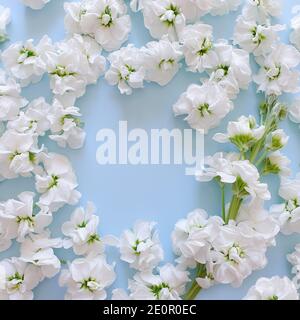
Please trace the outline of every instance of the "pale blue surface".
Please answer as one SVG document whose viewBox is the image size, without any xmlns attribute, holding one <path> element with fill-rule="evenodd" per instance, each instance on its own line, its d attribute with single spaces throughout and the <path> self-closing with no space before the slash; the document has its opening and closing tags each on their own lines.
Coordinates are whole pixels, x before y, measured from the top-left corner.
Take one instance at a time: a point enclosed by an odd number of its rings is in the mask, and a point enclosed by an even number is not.
<svg viewBox="0 0 300 320">
<path fill-rule="evenodd" d="M 116 87 L 109 87 L 102 77 L 97 85 L 89 87 L 85 96 L 78 100 L 77 105 L 81 108 L 86 125 L 87 139 L 85 147 L 78 151 L 58 148 L 54 143 L 46 141 L 49 150 L 67 155 L 71 160 L 78 176 L 79 188 L 83 195 L 81 201 L 84 206 L 88 200 L 93 201 L 98 208 L 101 220 L 100 233 L 119 235 L 123 229 L 131 227 L 135 220 L 142 218 L 157 221 L 161 239 L 165 250 L 166 261 L 173 261 L 170 237 L 175 222 L 197 207 L 205 208 L 210 214 L 218 214 L 220 210 L 220 195 L 215 183 L 201 184 L 195 182 L 193 177 L 184 176 L 184 166 L 109 166 L 101 167 L 96 163 L 95 156 L 97 145 L 95 138 L 97 131 L 101 128 L 117 128 L 119 120 L 127 120 L 130 128 L 143 128 L 147 130 L 154 128 L 189 128 L 182 119 L 176 119 L 172 112 L 172 105 L 189 84 L 198 82 L 199 75 L 188 73 L 183 68 L 169 85 L 162 88 L 156 85 L 146 85 L 144 90 L 136 90 L 132 96 L 121 96 Z M 12 8 L 12 22 L 8 29 L 10 41 L 2 45 L 1 49 L 16 41 L 31 38 L 38 40 L 46 33 L 54 40 L 60 40 L 64 38 L 63 16 L 64 18 L 63 1 L 53 0 L 42 10 L 36 11 L 26 8 L 17 0 L 0 0 L 0 4 Z M 277 246 L 268 250 L 269 264 L 264 270 L 256 272 L 244 282 L 242 288 L 234 289 L 228 286 L 217 286 L 201 293 L 199 299 L 241 299 L 260 276 L 290 275 L 290 267 L 285 258 L 286 254 L 293 251 L 294 245 L 300 241 L 300 235 L 287 237 L 279 236 Z M 255 94 L 255 87 L 251 86 L 247 92 L 242 92 L 235 102 L 236 109 L 224 120 L 219 128 L 210 132 L 206 139 L 206 154 L 212 154 L 229 146 L 219 145 L 210 139 L 215 132 L 225 130 L 227 122 L 241 115 L 256 114 L 256 106 L 262 97 Z M 283 126 L 291 137 L 289 144 L 284 151 L 292 160 L 294 173 L 298 172 L 300 155 L 299 140 L 299 127 L 287 120 Z M 213 25 L 215 38 L 231 38 L 237 13 L 221 17 L 206 17 L 202 20 Z M 0 183 L 0 202 L 14 196 L 23 191 L 34 189 L 33 179 L 19 179 Z M 56 277 L 40 284 L 35 293 L 36 299 L 63 299 L 64 289 L 59 288 Z M 129 40 L 137 46 L 141 46 L 152 39 L 143 25 L 141 14 L 132 14 L 133 30 Z M 119 262 L 117 251 L 109 250 L 108 255 L 110 260 L 116 260 L 118 277 L 114 287 L 126 287 L 130 272 L 125 263 Z M 48 81 L 46 77 L 40 83 L 25 89 L 22 94 L 31 99 L 43 96 L 50 102 L 51 98 Z M 73 208 L 66 207 L 55 215 L 55 221 L 51 227 L 54 236 L 60 236 L 60 225 L 67 220 Z M 295 0 L 286 0 L 281 22 L 289 24 L 291 8 L 299 2 Z M 277 202 L 276 191 L 278 184 L 278 177 L 271 177 L 267 181 L 274 196 L 272 200 Z M 0 259 L 19 254 L 18 244 L 14 244 L 10 250 L 0 255 Z M 66 259 L 73 259 L 73 253 L 58 249 L 58 257 Z M 288 31 L 283 34 L 283 41 L 288 42 Z"/>
</svg>

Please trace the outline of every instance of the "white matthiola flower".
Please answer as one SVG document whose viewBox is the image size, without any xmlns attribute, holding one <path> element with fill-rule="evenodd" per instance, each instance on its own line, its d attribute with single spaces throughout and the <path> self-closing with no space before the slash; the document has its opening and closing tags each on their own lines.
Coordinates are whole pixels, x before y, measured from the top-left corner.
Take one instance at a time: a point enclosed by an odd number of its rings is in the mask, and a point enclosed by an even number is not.
<svg viewBox="0 0 300 320">
<path fill-rule="evenodd" d="M 143 12 L 144 18 L 144 23 L 146 28 L 149 29 L 151 36 L 158 39 L 167 34 L 171 41 L 176 41 L 178 38 L 178 36 L 184 27 L 186 20 L 182 10 L 182 0 L 152 0 L 154 1 L 149 1 L 144 4 Z"/>
<path fill-rule="evenodd" d="M 38 204 L 42 207 L 47 206 L 51 212 L 55 212 L 64 205 L 67 204 L 73 205 L 77 203 L 81 195 L 75 188 L 78 186 L 76 177 L 71 164 L 65 156 L 53 153 L 43 154 L 42 160 L 44 169 L 37 173 L 35 177 L 36 179 L 36 188 L 39 193 L 41 193 L 40 199 Z"/>
<path fill-rule="evenodd" d="M 211 82 L 205 82 L 202 86 L 196 85 L 190 85 L 187 90 L 187 91 L 182 94 L 177 103 L 173 106 L 173 110 L 176 116 L 187 114 L 186 120 L 193 129 L 202 129 L 206 132 L 210 129 L 216 127 L 220 122 L 234 107 L 232 101 L 230 101 L 226 93 L 218 84 Z"/>
<path fill-rule="evenodd" d="M 237 190 L 235 191 L 241 196 L 251 196 L 252 201 L 256 199 L 266 200 L 270 200 L 271 196 L 268 189 L 268 185 L 259 181 L 260 175 L 257 168 L 251 163 L 247 159 L 242 161 L 234 161 L 232 164 L 233 169 L 233 173 L 236 177 Z"/>
<path fill-rule="evenodd" d="M 256 56 L 265 55 L 271 52 L 276 45 L 279 39 L 277 32 L 281 31 L 285 29 L 285 25 L 271 25 L 270 23 L 260 24 L 253 20 L 248 20 L 243 16 L 239 16 L 235 27 L 234 38 L 234 43 L 238 45 L 245 50 L 250 53 L 252 53 Z"/>
<path fill-rule="evenodd" d="M 12 238 L 10 238 L 10 231 L 8 227 L 4 222 L 2 218 L 0 216 L 0 252 L 6 251 L 12 244 Z"/>
<path fill-rule="evenodd" d="M 130 267 L 140 271 L 146 271 L 151 270 L 159 264 L 163 258 L 163 251 L 159 239 L 158 234 L 156 230 L 154 230 L 155 224 L 156 223 L 143 221 L 138 221 L 134 226 L 132 230 L 125 230 L 121 236 L 119 244 L 121 256 L 122 260 L 130 264 Z"/>
<path fill-rule="evenodd" d="M 294 181 L 285 177 L 281 178 L 281 183 L 279 191 L 279 195 L 285 200 L 285 203 L 277 205 L 273 205 L 271 208 L 271 211 L 278 220 L 281 228 L 281 232 L 286 235 L 289 235 L 293 233 L 300 233 L 300 178 L 299 173 Z"/>
<path fill-rule="evenodd" d="M 181 0 L 180 2 L 180 6 L 185 17 L 187 21 L 187 22 L 191 22 L 193 23 L 199 20 L 200 17 L 206 14 L 211 10 L 212 6 L 211 0 Z"/>
<path fill-rule="evenodd" d="M 290 35 L 290 40 L 300 51 L 300 13 L 299 15 L 300 10 L 300 6 L 296 6 L 295 8 L 294 6 L 292 13 L 297 14 L 298 12 L 298 15 L 294 17 L 291 21 L 291 27 L 293 31 L 292 32 Z"/>
<path fill-rule="evenodd" d="M 65 236 L 69 237 L 69 246 L 73 246 L 74 252 L 78 255 L 86 255 L 91 254 L 95 255 L 104 253 L 104 243 L 102 239 L 101 240 L 98 231 L 99 217 L 94 214 L 96 210 L 92 203 L 88 203 L 86 210 L 82 208 L 78 208 L 72 213 L 70 221 L 65 222 L 62 226 L 62 231 Z"/>
<path fill-rule="evenodd" d="M 7 123 L 7 128 L 14 130 L 21 133 L 31 133 L 36 134 L 39 136 L 43 136 L 50 128 L 50 123 L 47 117 L 51 107 L 45 100 L 43 97 L 41 97 L 36 99 L 29 103 L 25 111 L 21 111 L 16 119 L 12 120 Z"/>
<path fill-rule="evenodd" d="M 0 288 L 0 300 L 33 300 L 33 294 L 32 290 L 37 286 L 42 279 L 39 269 L 35 266 L 29 263 L 27 263 L 18 258 L 12 257 L 14 258 L 7 259 L 0 261 L 0 268 L 3 268 L 5 273 L 5 279 L 4 288 Z"/>
<path fill-rule="evenodd" d="M 92 2 L 85 0 L 81 0 L 83 1 L 75 2 L 64 2 L 64 9 L 66 13 L 64 20 L 64 24 L 66 31 L 70 34 L 82 34 L 84 33 L 82 29 L 81 23 L 81 19 L 84 14 L 86 13 L 88 5 Z"/>
<path fill-rule="evenodd" d="M 243 10 L 243 15 L 249 20 L 256 20 L 261 23 L 265 23 L 269 17 L 279 17 L 282 11 L 281 4 L 281 0 L 247 0 L 247 2 Z"/>
<path fill-rule="evenodd" d="M 176 224 L 172 236 L 173 250 L 179 257 L 177 261 L 185 268 L 188 267 L 195 267 L 196 262 L 197 263 L 205 264 L 209 259 L 211 248 L 211 243 L 218 234 L 219 228 L 224 222 L 220 217 L 208 217 L 208 215 L 203 209 L 197 209 L 188 214 L 187 218 L 179 220 Z"/>
<path fill-rule="evenodd" d="M 287 260 L 292 264 L 292 274 L 294 274 L 293 282 L 298 290 L 300 287 L 300 244 L 298 244 L 295 246 L 295 250 L 292 254 L 288 254 L 287 256 Z"/>
<path fill-rule="evenodd" d="M 235 287 L 240 286 L 246 277 L 248 277 L 254 270 L 261 269 L 266 266 L 267 260 L 265 255 L 267 247 L 265 243 L 254 238 L 254 239 L 245 236 L 238 226 L 237 227 L 233 221 L 228 225 L 224 225 L 218 235 L 212 243 L 213 250 L 211 254 L 211 261 L 208 262 L 207 269 L 212 275 L 213 279 L 217 282 L 225 284 L 230 284 Z"/>
<path fill-rule="evenodd" d="M 46 70 L 46 55 L 48 50 L 52 49 L 51 41 L 48 36 L 44 36 L 35 47 L 32 39 L 28 40 L 24 42 L 18 42 L 13 44 L 5 50 L 2 54 L 2 60 L 5 67 L 16 79 L 20 81 L 21 86 L 27 86 L 32 82 L 34 83 L 40 81 L 42 77 Z"/>
<path fill-rule="evenodd" d="M 88 84 L 96 83 L 99 77 L 104 74 L 106 65 L 106 59 L 100 54 L 102 50 L 100 46 L 95 40 L 88 36 L 82 36 L 78 34 L 74 34 L 73 37 L 68 40 L 68 43 L 71 47 L 78 48 L 81 53 L 85 56 L 88 62 L 88 70 L 85 71 L 86 75 L 86 79 Z"/>
<path fill-rule="evenodd" d="M 220 143 L 225 143 L 230 142 L 236 145 L 238 149 L 244 152 L 248 151 L 256 142 L 262 138 L 265 132 L 265 126 L 257 126 L 256 119 L 252 116 L 247 117 L 242 116 L 236 121 L 230 121 L 227 127 L 227 134 L 218 133 L 214 135 L 213 139 Z"/>
<path fill-rule="evenodd" d="M 219 152 L 211 156 L 205 157 L 204 162 L 205 166 L 200 172 L 196 172 L 196 179 L 201 182 L 207 182 L 212 180 L 216 178 L 220 179 L 220 182 L 225 183 L 233 183 L 236 181 L 236 177 L 233 173 L 232 162 L 239 160 L 240 156 L 238 153 L 225 153 Z"/>
<path fill-rule="evenodd" d="M 129 15 L 126 15 L 127 11 L 127 8 L 123 0 L 95 0 L 89 2 L 85 5 L 83 10 L 79 11 L 79 18 L 74 11 L 76 17 L 79 21 L 81 33 L 93 35 L 96 40 L 105 50 L 110 51 L 117 50 L 127 40 L 131 27 L 131 23 Z"/>
<path fill-rule="evenodd" d="M 15 119 L 19 113 L 20 108 L 22 108 L 26 105 L 28 101 L 20 95 L 21 91 L 19 84 L 17 84 L 15 80 L 11 78 L 6 76 L 5 72 L 0 68 L 0 121 L 4 121 L 11 120 Z"/>
<path fill-rule="evenodd" d="M 299 298 L 295 285 L 286 277 L 281 278 L 277 276 L 270 278 L 260 278 L 253 287 L 250 288 L 247 294 L 244 298 L 244 300 L 298 300 Z"/>
<path fill-rule="evenodd" d="M 177 42 L 170 42 L 167 38 L 163 38 L 163 39 L 157 42 L 149 42 L 146 46 L 141 49 L 145 54 L 145 58 L 146 80 L 156 82 L 160 85 L 163 86 L 170 82 L 178 71 L 181 65 L 179 63 L 182 57 L 182 53 L 179 46 Z"/>
<path fill-rule="evenodd" d="M 189 71 L 196 72 L 203 72 L 205 69 L 212 68 L 217 64 L 218 58 L 216 54 L 213 49 L 213 30 L 212 26 L 206 24 L 198 23 L 193 25 L 189 25 L 184 28 L 180 34 L 180 43 L 182 43 L 182 48 L 185 58 L 186 63 Z"/>
<path fill-rule="evenodd" d="M 115 280 L 116 276 L 114 271 L 114 267 L 108 264 L 104 256 L 98 256 L 91 258 L 92 257 L 74 260 L 69 266 L 68 270 L 62 270 L 59 280 L 60 286 L 67 286 L 67 292 L 64 299 L 71 300 L 105 300 L 107 296 L 105 289 L 111 285 Z"/>
<path fill-rule="evenodd" d="M 263 201 L 257 200 L 251 203 L 243 204 L 242 205 L 239 211 L 238 218 L 237 216 L 238 227 L 243 236 L 247 237 L 250 239 L 257 239 L 260 241 L 265 242 L 267 246 L 276 245 L 275 239 L 280 230 L 278 223 L 274 217 L 267 211 L 263 208 Z"/>
<path fill-rule="evenodd" d="M 70 96 L 76 98 L 82 96 L 85 92 L 86 85 L 88 84 L 88 77 L 90 69 L 87 57 L 80 48 L 75 46 L 69 41 L 61 41 L 63 42 L 56 43 L 51 50 L 46 53 L 47 57 L 47 70 L 50 77 L 50 86 L 54 94 L 60 97 Z"/>
<path fill-rule="evenodd" d="M 281 95 L 283 92 L 294 93 L 300 90 L 298 84 L 300 76 L 299 71 L 292 70 L 300 64 L 300 55 L 299 51 L 292 46 L 287 45 L 283 44 L 279 44 L 266 58 L 257 59 L 257 61 L 261 66 L 259 73 L 253 77 L 254 82 L 258 84 L 258 91 L 262 91 L 269 95 Z"/>
<path fill-rule="evenodd" d="M 82 148 L 85 140 L 86 134 L 82 128 L 83 125 L 80 119 L 81 113 L 79 112 L 79 108 L 72 106 L 64 107 L 56 98 L 53 103 L 52 108 L 49 113 L 47 117 L 50 122 L 51 135 L 49 135 L 49 138 L 57 142 L 59 146 L 64 148 L 68 145 L 71 149 L 77 149 Z"/>
<path fill-rule="evenodd" d="M 249 84 L 251 81 L 251 71 L 249 59 L 249 54 L 245 51 L 241 49 L 237 49 L 227 43 L 227 41 L 221 41 L 215 44 L 214 50 L 217 55 L 217 60 L 215 64 L 207 71 L 211 74 L 210 79 L 217 82 L 220 86 L 224 88 L 228 95 L 230 99 L 235 99 L 241 88 L 242 89 L 247 89 Z"/>
<path fill-rule="evenodd" d="M 290 167 L 291 162 L 287 157 L 282 155 L 279 150 L 268 155 L 264 161 L 263 174 L 267 174 L 271 173 L 274 174 L 278 174 L 281 176 L 286 176 L 290 175 L 291 172 Z"/>
<path fill-rule="evenodd" d="M 0 160 L 1 164 L 0 169 L 0 178 L 10 179 L 18 177 L 20 175 L 25 177 L 30 176 L 32 172 L 36 169 L 38 163 L 41 150 L 37 145 L 37 137 L 31 133 L 19 133 L 12 130 L 7 130 L 0 138 Z"/>
<path fill-rule="evenodd" d="M 266 145 L 268 150 L 275 151 L 283 148 L 287 143 L 289 139 L 289 135 L 288 137 L 285 132 L 281 129 L 276 129 L 278 130 L 273 131 L 267 139 L 267 143 Z"/>
<path fill-rule="evenodd" d="M 32 9 L 37 10 L 41 9 L 49 2 L 51 1 L 49 0 L 21 0 L 24 4 Z"/>
<path fill-rule="evenodd" d="M 43 278 L 51 278 L 55 276 L 59 272 L 61 265 L 60 260 L 55 256 L 53 248 L 62 248 L 62 241 L 60 238 L 52 239 L 50 238 L 50 234 L 47 230 L 46 232 L 37 235 L 33 234 L 26 238 L 24 242 L 21 245 L 21 253 L 20 260 L 30 263 L 39 268 L 41 274 Z"/>
<path fill-rule="evenodd" d="M 46 209 L 35 212 L 35 204 L 33 199 L 35 194 L 31 192 L 24 192 L 18 195 L 18 200 L 11 199 L 3 203 L 0 203 L 0 221 L 5 224 L 8 231 L 8 235 L 10 239 L 16 238 L 18 242 L 23 242 L 27 234 L 34 233 L 39 233 L 43 232 L 44 228 L 48 226 L 52 221 L 52 215 L 46 211 Z"/>
<path fill-rule="evenodd" d="M 231 11 L 233 11 L 237 10 L 241 3 L 241 0 L 213 0 L 211 1 L 212 7 L 210 13 L 213 15 L 223 15 L 227 14 Z"/>
<path fill-rule="evenodd" d="M 110 64 L 109 70 L 105 73 L 105 78 L 110 85 L 118 85 L 121 94 L 125 94 L 130 95 L 132 92 L 132 88 L 142 88 L 145 77 L 144 58 L 144 54 L 141 50 L 136 48 L 131 45 L 126 46 L 128 47 L 123 47 L 118 51 L 111 53 L 108 57 Z"/>
<path fill-rule="evenodd" d="M 1 5 L 0 6 L 0 43 L 6 40 L 7 39 L 6 30 L 7 25 L 10 23 L 11 19 L 11 10 L 8 8 L 6 8 Z"/>
<path fill-rule="evenodd" d="M 134 276 L 134 280 L 129 281 L 130 299 L 135 300 L 181 300 L 180 296 L 184 294 L 186 285 L 189 280 L 187 271 L 183 271 L 176 267 L 170 264 L 167 264 L 160 268 L 159 269 L 159 275 L 152 274 L 152 272 L 139 273 Z"/>
</svg>

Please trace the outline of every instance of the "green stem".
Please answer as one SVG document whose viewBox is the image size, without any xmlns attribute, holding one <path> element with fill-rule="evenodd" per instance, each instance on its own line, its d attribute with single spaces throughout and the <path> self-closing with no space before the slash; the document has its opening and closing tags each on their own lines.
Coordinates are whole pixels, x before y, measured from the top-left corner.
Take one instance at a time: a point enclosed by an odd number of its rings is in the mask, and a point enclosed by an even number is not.
<svg viewBox="0 0 300 320">
<path fill-rule="evenodd" d="M 268 151 L 266 150 L 257 161 L 255 164 L 256 167 L 258 167 L 265 159 L 268 153 Z"/>
<path fill-rule="evenodd" d="M 223 182 L 221 185 L 221 193 L 222 209 L 222 216 L 224 223 L 226 219 L 226 215 L 225 200 L 225 185 Z"/>
<path fill-rule="evenodd" d="M 202 289 L 198 284 L 196 280 L 198 277 L 202 278 L 206 276 L 206 269 L 205 265 L 199 264 L 198 264 L 196 272 L 196 276 L 192 283 L 191 287 L 190 288 L 186 294 L 184 298 L 184 300 L 194 300 L 200 292 Z"/>
<path fill-rule="evenodd" d="M 229 221 L 232 220 L 236 220 L 238 213 L 242 203 L 243 199 L 238 197 L 237 195 L 233 195 L 230 206 L 226 221 L 224 221 L 228 224 Z"/>
<path fill-rule="evenodd" d="M 250 155 L 250 159 L 249 159 L 251 163 L 254 163 L 257 157 L 263 146 L 263 144 L 265 140 L 264 136 L 262 139 L 258 141 L 251 153 Z"/>
</svg>

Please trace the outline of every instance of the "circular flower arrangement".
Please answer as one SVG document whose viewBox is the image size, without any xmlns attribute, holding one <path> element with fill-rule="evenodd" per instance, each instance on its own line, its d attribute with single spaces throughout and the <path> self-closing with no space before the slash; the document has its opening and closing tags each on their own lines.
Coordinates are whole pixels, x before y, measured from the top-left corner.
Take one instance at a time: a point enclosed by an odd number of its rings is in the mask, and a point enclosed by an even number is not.
<svg viewBox="0 0 300 320">
<path fill-rule="evenodd" d="M 300 176 L 290 178 L 290 160 L 280 152 L 290 139 L 279 126 L 289 113 L 292 122 L 300 123 L 300 100 L 288 107 L 278 99 L 281 94 L 299 92 L 300 36 L 300 23 L 299 8 L 295 7 L 290 40 L 293 45 L 280 43 L 279 33 L 285 26 L 271 23 L 281 14 L 280 0 L 246 0 L 241 14 L 236 21 L 233 42 L 213 39 L 213 27 L 199 20 L 205 14 L 224 15 L 241 6 L 241 0 L 131 0 L 130 9 L 142 12 L 145 26 L 155 40 L 138 49 L 133 44 L 121 47 L 127 40 L 132 25 L 124 0 L 83 0 L 64 3 L 67 38 L 55 43 L 46 35 L 36 44 L 32 39 L 12 44 L 0 54 L 4 69 L 0 71 L 0 180 L 32 176 L 35 180 L 36 193 L 24 191 L 18 197 L 0 203 L 0 251 L 8 250 L 14 240 L 20 243 L 20 255 L 0 261 L 0 299 L 33 299 L 33 290 L 43 279 L 55 277 L 60 271 L 59 284 L 66 287 L 66 299 L 107 299 L 107 289 L 116 280 L 115 266 L 107 262 L 105 254 L 107 245 L 119 248 L 121 258 L 136 272 L 128 282 L 128 290 L 113 289 L 112 299 L 133 299 L 164 300 L 195 299 L 200 291 L 216 284 L 229 284 L 238 288 L 253 271 L 264 268 L 267 263 L 266 253 L 269 246 L 275 246 L 275 239 L 280 230 L 283 234 L 300 233 Z M 196 179 L 201 182 L 214 181 L 220 188 L 222 196 L 222 213 L 218 216 L 210 216 L 202 209 L 195 210 L 177 222 L 171 236 L 174 252 L 177 256 L 176 263 L 161 265 L 164 254 L 154 222 L 139 221 L 129 230 L 125 230 L 120 237 L 98 235 L 99 218 L 93 203 L 88 203 L 86 208 L 77 208 L 62 226 L 63 238 L 52 238 L 47 228 L 55 218 L 55 212 L 66 205 L 76 205 L 81 196 L 77 189 L 77 178 L 70 162 L 65 156 L 49 152 L 39 139 L 46 134 L 61 147 L 82 148 L 86 135 L 82 125 L 80 109 L 75 106 L 76 99 L 84 95 L 87 85 L 96 83 L 102 75 L 110 85 L 117 86 L 121 94 L 129 95 L 149 81 L 163 86 L 167 85 L 183 65 L 183 59 L 189 72 L 202 73 L 201 83 L 190 85 L 173 106 L 174 115 L 186 115 L 184 119 L 194 129 L 209 130 L 218 126 L 224 117 L 234 109 L 233 99 L 254 80 L 259 91 L 265 93 L 265 99 L 259 106 L 260 118 L 242 116 L 235 121 L 229 122 L 226 133 L 216 133 L 213 139 L 218 142 L 231 144 L 236 150 L 230 153 L 219 153 L 206 157 L 204 170 L 195 174 Z M 276 277 L 259 279 L 244 299 L 298 299 L 300 272 L 300 249 L 298 244 L 295 252 L 287 257 L 293 266 L 294 280 Z M 44 74 L 48 75 L 53 96 L 51 106 L 42 97 L 29 102 L 21 96 L 21 88 L 40 81 Z M 265 210 L 264 202 L 271 198 L 267 183 L 261 182 L 261 175 L 278 174 L 281 179 L 279 193 L 283 202 Z M 6 27 L 10 20 L 10 10 L 0 6 L 0 42 L 7 39 Z M 55 254 L 54 248 L 72 249 L 79 258 L 65 264 Z M 50 0 L 20 0 L 33 9 L 40 9 Z M 249 57 L 252 53 L 258 66 L 258 73 L 252 74 Z M 225 193 L 231 193 L 231 203 L 225 203 Z M 109 68 L 101 50 L 108 51 Z"/>
</svg>

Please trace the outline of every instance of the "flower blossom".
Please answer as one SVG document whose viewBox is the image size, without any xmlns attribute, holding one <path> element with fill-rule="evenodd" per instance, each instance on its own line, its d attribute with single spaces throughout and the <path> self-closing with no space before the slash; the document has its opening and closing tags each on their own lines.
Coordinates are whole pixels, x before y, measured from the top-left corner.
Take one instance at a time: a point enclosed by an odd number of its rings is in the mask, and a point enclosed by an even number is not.
<svg viewBox="0 0 300 320">
<path fill-rule="evenodd" d="M 254 82 L 258 85 L 258 91 L 262 91 L 269 95 L 276 95 L 278 96 L 285 92 L 288 93 L 294 93 L 299 91 L 300 89 L 298 85 L 300 76 L 300 73 L 294 69 L 299 65 L 300 61 L 300 55 L 299 51 L 292 46 L 283 44 L 278 44 L 266 58 L 257 58 L 257 61 L 261 67 L 258 73 L 253 78 Z"/>
<path fill-rule="evenodd" d="M 295 247 L 295 251 L 292 253 L 287 255 L 287 259 L 291 264 L 293 266 L 291 271 L 294 276 L 292 280 L 298 291 L 300 287 L 300 246 L 298 243 Z"/>
<path fill-rule="evenodd" d="M 0 288 L 0 300 L 32 300 L 34 295 L 32 291 L 39 283 L 42 279 L 41 274 L 39 268 L 30 263 L 27 263 L 18 258 L 13 257 L 11 258 L 0 261 L 0 268 L 3 268 L 5 273 L 5 279 L 4 288 Z"/>
<path fill-rule="evenodd" d="M 209 129 L 213 128 L 219 125 L 220 121 L 234 108 L 233 104 L 224 90 L 219 84 L 207 81 L 201 86 L 192 84 L 188 87 L 187 91 L 183 93 L 173 107 L 173 110 L 176 116 L 188 114 L 185 119 L 192 128 L 197 129 L 202 129 L 206 134 Z"/>
<path fill-rule="evenodd" d="M 67 291 L 65 297 L 68 300 L 105 300 L 107 296 L 106 290 L 115 280 L 116 276 L 114 270 L 114 266 L 107 264 L 105 256 L 97 256 L 95 257 L 88 257 L 74 260 L 69 266 L 68 269 L 62 271 L 59 280 L 60 286 L 67 286 Z"/>
<path fill-rule="evenodd" d="M 65 156 L 53 153 L 43 154 L 42 159 L 43 168 L 37 172 L 35 177 L 36 181 L 35 185 L 37 190 L 41 195 L 38 204 L 42 209 L 44 206 L 49 207 L 50 212 L 54 212 L 66 204 L 75 205 L 81 196 L 81 194 L 76 189 L 77 185 L 77 179 L 70 162 Z"/>
<path fill-rule="evenodd" d="M 244 300 L 299 300 L 299 296 L 296 289 L 295 285 L 286 277 L 281 278 L 277 276 L 270 278 L 260 278 L 253 287 L 250 288 L 247 294 L 244 298 Z"/>
<path fill-rule="evenodd" d="M 291 21 L 291 27 L 293 31 L 292 31 L 290 35 L 290 39 L 291 43 L 293 43 L 299 51 L 300 49 L 300 13 L 299 15 L 300 10 L 300 6 L 296 6 L 295 8 L 294 6 L 292 13 L 297 14 Z"/>
<path fill-rule="evenodd" d="M 255 20 L 261 23 L 265 23 L 269 18 L 274 17 L 278 17 L 281 15 L 282 9 L 282 5 L 281 0 L 247 0 L 246 4 L 243 9 L 243 15 L 249 20 Z"/>
<path fill-rule="evenodd" d="M 155 223 L 143 221 L 138 221 L 134 226 L 132 230 L 125 230 L 122 235 L 119 241 L 119 244 L 121 256 L 121 260 L 125 261 L 130 264 L 130 267 L 143 272 L 146 271 L 151 270 L 155 267 L 162 261 L 163 257 L 163 250 L 160 243 L 157 231 L 153 228 L 155 227 Z"/>
<path fill-rule="evenodd" d="M 50 0 L 21 0 L 23 4 L 31 8 L 31 9 L 38 10 L 42 9 L 49 1 L 50 3 Z"/>
<path fill-rule="evenodd" d="M 105 73 L 105 78 L 110 85 L 118 85 L 118 88 L 122 94 L 128 95 L 132 94 L 132 89 L 138 88 L 142 88 L 145 77 L 144 56 L 141 50 L 136 48 L 132 45 L 128 45 L 127 47 L 123 47 L 118 51 L 112 52 L 108 57 L 110 64 L 110 69 Z"/>
<path fill-rule="evenodd" d="M 149 42 L 146 46 L 141 49 L 145 55 L 145 63 L 146 75 L 145 79 L 148 81 L 156 82 L 160 85 L 163 86 L 169 83 L 173 78 L 178 71 L 181 65 L 179 63 L 182 57 L 182 53 L 179 46 L 177 42 L 171 42 L 166 38 L 163 37 L 160 41 L 156 42 L 155 41 Z"/>
<path fill-rule="evenodd" d="M 52 46 L 50 38 L 48 36 L 44 36 L 36 46 L 33 44 L 33 40 L 31 39 L 24 42 L 18 42 L 13 44 L 6 49 L 2 53 L 2 60 L 5 67 L 20 83 L 23 87 L 33 83 L 39 82 L 46 71 L 46 59 L 47 51 L 51 50 Z"/>
</svg>

